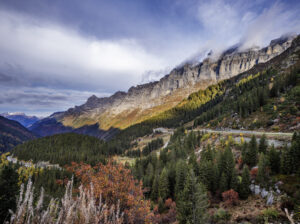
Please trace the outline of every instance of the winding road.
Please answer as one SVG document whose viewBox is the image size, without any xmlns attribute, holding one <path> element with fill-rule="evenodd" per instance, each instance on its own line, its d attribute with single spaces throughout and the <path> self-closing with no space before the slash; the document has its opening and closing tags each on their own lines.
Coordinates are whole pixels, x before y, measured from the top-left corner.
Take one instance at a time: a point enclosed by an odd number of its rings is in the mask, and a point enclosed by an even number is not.
<svg viewBox="0 0 300 224">
<path fill-rule="evenodd" d="M 204 131 L 210 133 L 214 133 L 229 134 L 233 134 L 237 135 L 241 134 L 246 135 L 255 135 L 260 136 L 264 134 L 268 137 L 286 137 L 290 138 L 293 136 L 293 132 L 289 133 L 285 132 L 270 132 L 258 131 L 244 130 L 226 129 L 222 130 L 204 129 L 195 129 L 199 131 Z"/>
</svg>

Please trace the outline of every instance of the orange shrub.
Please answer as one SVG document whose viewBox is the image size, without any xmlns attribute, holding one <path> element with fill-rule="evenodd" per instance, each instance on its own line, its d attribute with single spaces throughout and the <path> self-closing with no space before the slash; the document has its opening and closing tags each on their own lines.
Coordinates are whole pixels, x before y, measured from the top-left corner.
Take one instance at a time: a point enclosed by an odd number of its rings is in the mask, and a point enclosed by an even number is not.
<svg viewBox="0 0 300 224">
<path fill-rule="evenodd" d="M 150 209 L 150 202 L 147 200 L 145 200 L 142 189 L 142 183 L 135 180 L 131 174 L 130 170 L 125 168 L 122 164 L 114 164 L 111 160 L 107 165 L 99 164 L 94 167 L 92 167 L 89 165 L 81 163 L 81 164 L 74 163 L 67 169 L 75 173 L 76 177 L 80 179 L 81 183 L 85 186 L 88 186 L 89 184 L 93 184 L 95 197 L 99 200 L 101 194 L 104 200 L 105 200 L 106 204 L 110 205 L 117 204 L 120 200 L 120 209 L 124 214 L 124 218 L 126 223 L 132 223 L 136 224 L 143 223 L 151 223 L 151 219 L 153 215 Z"/>
<path fill-rule="evenodd" d="M 226 206 L 230 206 L 237 205 L 239 201 L 239 197 L 237 192 L 232 189 L 229 190 L 222 193 L 222 197 L 224 201 Z"/>
<path fill-rule="evenodd" d="M 258 168 L 252 168 L 250 172 L 251 179 L 256 179 L 258 172 Z"/>
</svg>

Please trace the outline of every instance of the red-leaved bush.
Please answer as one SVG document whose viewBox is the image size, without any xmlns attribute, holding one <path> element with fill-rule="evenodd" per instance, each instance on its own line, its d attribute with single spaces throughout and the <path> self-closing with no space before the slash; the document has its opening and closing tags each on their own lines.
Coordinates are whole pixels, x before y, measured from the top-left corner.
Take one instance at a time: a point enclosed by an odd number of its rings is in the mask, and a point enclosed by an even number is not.
<svg viewBox="0 0 300 224">
<path fill-rule="evenodd" d="M 159 212 L 158 205 L 155 206 L 154 211 L 154 215 L 152 221 L 153 223 L 158 224 L 168 224 L 175 223 L 176 221 L 176 203 L 170 198 L 166 200 L 164 204 L 165 212 L 161 214 Z"/>
<path fill-rule="evenodd" d="M 239 196 L 237 192 L 232 189 L 229 190 L 222 193 L 223 202 L 224 201 L 226 206 L 230 206 L 237 205 L 239 201 Z"/>
<path fill-rule="evenodd" d="M 256 179 L 258 172 L 258 168 L 256 167 L 257 168 L 252 168 L 250 172 L 251 179 Z"/>
</svg>

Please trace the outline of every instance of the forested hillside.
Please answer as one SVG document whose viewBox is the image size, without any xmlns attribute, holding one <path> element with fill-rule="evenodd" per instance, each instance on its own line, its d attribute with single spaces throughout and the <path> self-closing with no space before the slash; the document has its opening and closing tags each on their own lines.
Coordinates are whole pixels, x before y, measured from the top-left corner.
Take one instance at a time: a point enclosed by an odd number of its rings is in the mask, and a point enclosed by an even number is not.
<svg viewBox="0 0 300 224">
<path fill-rule="evenodd" d="M 155 153 L 139 158 L 132 169 L 135 177 L 143 181 L 146 197 L 157 203 L 157 217 L 156 223 L 173 223 L 171 216 L 173 210 L 170 206 L 170 200 L 176 202 L 177 219 L 181 223 L 196 223 L 195 219 L 210 223 L 224 223 L 249 220 L 253 223 L 260 223 L 266 218 L 270 220 L 286 220 L 278 208 L 290 205 L 289 210 L 299 209 L 296 205 L 300 204 L 300 191 L 296 189 L 299 184 L 300 154 L 300 133 L 295 133 L 290 147 L 278 148 L 269 145 L 264 135 L 258 141 L 254 135 L 249 142 L 243 141 L 239 143 L 231 136 L 224 136 L 192 131 L 187 134 L 183 128 L 178 128 L 174 134 L 167 148 L 160 150 L 159 156 Z M 253 198 L 254 189 L 249 188 L 252 182 L 252 187 L 259 189 L 257 195 L 264 190 L 268 195 L 274 189 L 278 189 L 276 183 L 281 180 L 280 190 L 272 194 L 275 198 L 268 206 L 265 201 L 258 198 Z M 256 208 L 251 208 L 252 201 L 256 201 Z M 288 195 L 282 197 L 282 191 Z M 206 213 L 208 206 L 211 213 Z M 239 210 L 248 211 L 243 214 Z M 273 216 L 268 212 L 272 212 Z"/>
<path fill-rule="evenodd" d="M 67 133 L 65 134 L 60 134 L 47 137 L 41 138 L 31 141 L 25 143 L 16 147 L 12 152 L 14 156 L 21 160 L 31 160 L 35 163 L 39 161 L 48 161 L 53 164 L 58 164 L 63 166 L 72 162 L 78 162 L 78 163 L 82 161 L 94 165 L 100 162 L 104 162 L 108 153 L 104 146 L 104 142 L 94 137 L 72 133 Z"/>
</svg>

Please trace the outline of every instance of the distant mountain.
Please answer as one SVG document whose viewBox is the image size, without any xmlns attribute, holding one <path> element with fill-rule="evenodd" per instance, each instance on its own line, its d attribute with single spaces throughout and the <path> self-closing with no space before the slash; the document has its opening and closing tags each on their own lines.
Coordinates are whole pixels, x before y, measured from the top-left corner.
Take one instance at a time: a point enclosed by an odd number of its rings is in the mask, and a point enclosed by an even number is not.
<svg viewBox="0 0 300 224">
<path fill-rule="evenodd" d="M 102 139 L 107 140 L 111 138 L 114 134 L 118 132 L 118 129 L 111 128 L 111 129 L 105 131 L 100 129 L 98 124 L 90 125 L 86 125 L 79 128 L 74 128 L 69 126 L 65 126 L 60 122 L 55 119 L 57 112 L 49 117 L 43 119 L 38 121 L 28 128 L 31 131 L 38 136 L 42 137 L 46 136 L 50 136 L 56 134 L 69 133 L 71 132 L 81 134 L 85 134 Z"/>
<path fill-rule="evenodd" d="M 19 122 L 8 119 L 2 116 L 0 116 L 0 153 L 8 151 L 15 146 L 26 141 L 36 138 L 34 134 L 32 133 L 19 123 Z"/>
<path fill-rule="evenodd" d="M 29 127 L 36 122 L 40 120 L 41 119 L 35 116 L 29 116 L 24 113 L 2 113 L 0 115 L 11 120 L 17 121 L 23 125 L 23 126 L 27 128 Z"/>
<path fill-rule="evenodd" d="M 96 123 L 103 134 L 105 130 L 112 134 L 111 130 L 119 129 L 123 129 L 132 125 L 146 120 L 172 108 L 186 98 L 192 93 L 205 88 L 222 80 L 228 79 L 249 70 L 254 66 L 266 62 L 279 55 L 290 47 L 294 37 L 286 37 L 278 39 L 272 41 L 269 46 L 261 49 L 254 48 L 242 51 L 237 47 L 231 48 L 217 57 L 212 53 L 200 63 L 196 64 L 187 63 L 179 67 L 174 69 L 167 75 L 162 78 L 158 81 L 132 87 L 126 92 L 117 92 L 109 97 L 99 98 L 95 96 L 91 96 L 86 103 L 80 106 L 76 106 L 64 112 L 55 113 L 49 117 L 38 122 L 30 129 L 36 133 L 43 131 L 43 135 L 47 135 L 51 133 L 45 133 L 45 128 L 49 127 L 49 119 L 54 119 L 58 127 L 52 123 L 51 134 L 55 133 L 55 129 L 59 129 L 57 133 L 65 132 L 65 129 L 76 129 L 89 126 L 93 127 Z M 84 132 L 88 132 L 88 128 L 84 128 Z"/>
</svg>

